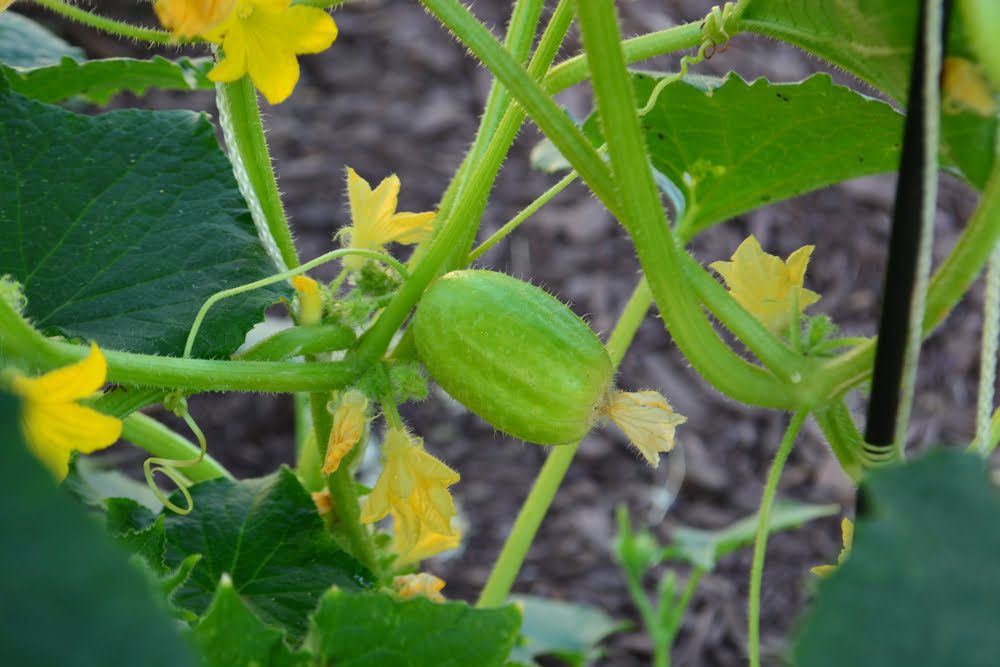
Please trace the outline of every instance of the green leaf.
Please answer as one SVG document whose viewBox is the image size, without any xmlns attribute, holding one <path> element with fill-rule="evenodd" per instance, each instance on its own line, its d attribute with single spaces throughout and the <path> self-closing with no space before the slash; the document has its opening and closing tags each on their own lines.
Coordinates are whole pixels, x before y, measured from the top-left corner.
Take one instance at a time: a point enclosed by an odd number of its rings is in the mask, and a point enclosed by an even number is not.
<svg viewBox="0 0 1000 667">
<path fill-rule="evenodd" d="M 819 582 L 816 600 L 805 616 L 793 651 L 798 667 L 905 665 L 909 667 L 986 667 L 1000 664 L 1000 635 L 996 630 L 996 619 L 1000 617 L 1000 579 L 995 572 L 1000 545 L 1000 497 L 981 458 L 955 451 L 938 450 L 903 466 L 873 471 L 862 487 L 862 499 L 870 511 L 858 520 L 849 557 L 832 575 Z"/>
<path fill-rule="evenodd" d="M 387 593 L 354 593 L 334 588 L 324 595 L 312 620 L 306 644 L 323 664 L 334 664 L 338 667 L 496 667 L 504 664 L 521 624 L 521 615 L 514 606 L 490 609 L 473 608 L 463 602 L 436 603 L 421 597 L 402 601 Z"/>
<path fill-rule="evenodd" d="M 77 454 L 72 457 L 68 474 L 61 487 L 83 504 L 103 511 L 107 509 L 106 502 L 109 498 L 131 499 L 151 512 L 159 512 L 163 506 L 147 485 L 130 478 L 116 470 L 104 468 L 99 460 Z"/>
<path fill-rule="evenodd" d="M 248 608 L 235 589 L 231 580 L 227 575 L 223 575 L 208 610 L 198 623 L 189 633 L 189 639 L 199 651 L 202 667 L 305 667 L 309 665 L 309 654 L 302 652 L 292 652 L 285 643 L 283 631 L 266 624 Z"/>
<path fill-rule="evenodd" d="M 373 575 L 335 544 L 323 525 L 311 497 L 290 470 L 284 468 L 267 477 L 236 482 L 223 479 L 213 480 L 190 487 L 195 509 L 187 515 L 166 514 L 167 565 L 175 568 L 186 555 L 199 553 L 204 556 L 174 598 L 179 606 L 200 614 L 205 611 L 223 574 L 230 575 L 236 590 L 247 604 L 265 623 L 285 628 L 293 639 L 299 639 L 306 631 L 308 614 L 313 611 L 323 592 L 333 585 L 352 591 L 373 586 Z M 184 502 L 178 495 L 173 502 Z"/>
<path fill-rule="evenodd" d="M 667 547 L 673 557 L 678 558 L 706 571 L 714 569 L 716 561 L 722 557 L 752 543 L 757 530 L 758 516 L 755 514 L 738 521 L 722 529 L 712 531 L 681 527 L 673 531 L 672 543 Z M 768 530 L 771 534 L 798 527 L 811 520 L 837 514 L 840 510 L 838 505 L 815 505 L 786 501 L 775 504 L 771 511 Z"/>
<path fill-rule="evenodd" d="M 601 610 L 593 606 L 554 600 L 533 596 L 512 596 L 511 601 L 518 605 L 523 613 L 521 640 L 514 648 L 510 655 L 510 660 L 531 667 L 537 666 L 535 659 L 544 656 L 557 657 L 575 667 L 582 667 L 598 657 L 597 645 L 607 636 L 623 628 L 626 624 L 614 620 Z"/>
<path fill-rule="evenodd" d="M 129 566 L 124 554 L 101 536 L 102 530 L 80 506 L 61 493 L 47 471 L 29 454 L 18 427 L 18 405 L 14 398 L 0 392 L 0 483 L 4 496 L 4 510 L 0 515 L 0 531 L 5 547 L 0 553 L 0 665 L 79 667 L 131 664 L 147 667 L 185 667 L 194 664 L 174 624 L 155 597 L 147 578 Z"/>
<path fill-rule="evenodd" d="M 765 204 L 792 197 L 845 179 L 896 170 L 902 129 L 901 116 L 888 105 L 833 83 L 827 74 L 814 75 L 798 83 L 775 84 L 761 78 L 749 83 L 732 73 L 722 80 L 693 77 L 670 84 L 661 92 L 653 109 L 641 120 L 653 166 L 681 190 L 685 200 L 682 234 L 689 237 L 709 226 Z M 638 99 L 647 100 L 658 79 L 637 72 L 632 76 Z M 597 117 L 592 115 L 585 126 L 590 134 L 596 133 Z"/>
<path fill-rule="evenodd" d="M 116 94 L 126 91 L 142 96 L 151 88 L 170 90 L 187 90 L 214 89 L 214 84 L 205 76 L 214 63 L 211 58 L 168 60 L 160 56 L 147 60 L 116 58 L 78 62 L 71 57 L 63 57 L 58 64 L 21 71 L 4 67 L 3 71 L 13 91 L 39 101 L 51 103 L 59 102 L 75 96 L 81 96 L 97 104 L 104 105 Z"/>
<path fill-rule="evenodd" d="M 107 509 L 107 528 L 113 540 L 129 552 L 141 557 L 155 575 L 160 576 L 167 574 L 165 555 L 166 538 L 163 516 L 156 516 L 146 507 L 130 499 L 122 498 L 111 498 L 106 501 Z"/>
<path fill-rule="evenodd" d="M 790 2 L 786 0 L 754 0 L 746 5 L 739 28 L 788 42 L 812 53 L 857 76 L 902 104 L 906 102 L 920 3 L 895 0 L 840 0 L 836 2 Z M 987 118 L 973 114 L 954 113 L 942 113 L 942 156 L 960 169 L 968 181 L 979 189 L 983 188 L 992 164 L 997 126 L 997 117 Z M 957 18 L 950 23 L 948 53 L 975 60 L 962 33 L 962 21 Z M 972 137 L 983 137 L 983 141 L 977 142 Z"/>
<path fill-rule="evenodd" d="M 227 160 L 217 144 L 214 129 L 205 116 L 183 111 L 157 112 L 128 110 L 87 117 L 10 94 L 0 94 L 0 239 L 0 274 L 9 273 L 23 285 L 28 301 L 26 313 L 44 333 L 91 339 L 108 348 L 163 355 L 180 355 L 196 312 L 213 292 L 269 276 L 274 270 L 258 237 Z M 222 302 L 210 312 L 195 345 L 195 356 L 219 357 L 228 355 L 242 343 L 246 333 L 262 316 L 264 307 L 290 291 L 286 288 L 265 288 Z"/>
<path fill-rule="evenodd" d="M 31 68 L 57 64 L 65 57 L 81 60 L 84 56 L 81 50 L 67 43 L 37 23 L 15 12 L 5 11 L 0 14 L 0 63 L 16 68 Z"/>
</svg>

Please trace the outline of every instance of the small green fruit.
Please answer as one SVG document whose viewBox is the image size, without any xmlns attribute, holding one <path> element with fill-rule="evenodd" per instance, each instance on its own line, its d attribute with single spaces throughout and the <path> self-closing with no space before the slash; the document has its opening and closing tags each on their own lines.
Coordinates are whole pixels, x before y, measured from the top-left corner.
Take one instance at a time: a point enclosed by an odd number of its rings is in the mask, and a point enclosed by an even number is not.
<svg viewBox="0 0 1000 667">
<path fill-rule="evenodd" d="M 431 375 L 445 391 L 491 425 L 517 438 L 536 443 L 554 445 L 573 443 L 585 436 L 600 416 L 612 389 L 613 366 L 605 348 L 592 330 L 563 303 L 535 286 L 501 273 L 482 270 L 461 270 L 444 275 L 428 289 L 419 304 L 412 324 L 418 353 Z"/>
</svg>

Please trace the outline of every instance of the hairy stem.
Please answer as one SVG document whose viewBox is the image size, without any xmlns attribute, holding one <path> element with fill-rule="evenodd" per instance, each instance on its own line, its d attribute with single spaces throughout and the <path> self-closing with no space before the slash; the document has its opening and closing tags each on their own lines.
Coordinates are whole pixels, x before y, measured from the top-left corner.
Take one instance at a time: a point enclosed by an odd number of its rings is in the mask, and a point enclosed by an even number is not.
<svg viewBox="0 0 1000 667">
<path fill-rule="evenodd" d="M 172 41 L 170 33 L 165 31 L 140 27 L 129 23 L 100 16 L 61 0 L 34 0 L 35 3 L 72 20 L 104 32 L 126 38 L 158 44 L 167 44 Z"/>
</svg>

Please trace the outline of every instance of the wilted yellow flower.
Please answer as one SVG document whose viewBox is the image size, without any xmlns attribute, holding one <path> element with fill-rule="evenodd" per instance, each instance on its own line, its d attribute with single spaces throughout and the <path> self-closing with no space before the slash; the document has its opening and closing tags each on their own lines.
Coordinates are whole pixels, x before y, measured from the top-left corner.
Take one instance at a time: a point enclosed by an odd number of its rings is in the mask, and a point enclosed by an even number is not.
<svg viewBox="0 0 1000 667">
<path fill-rule="evenodd" d="M 385 462 L 381 475 L 362 509 L 361 522 L 368 523 L 378 521 L 392 512 L 395 523 L 396 539 L 402 550 L 412 552 L 426 536 L 427 531 L 446 537 L 454 536 L 456 532 L 452 526 L 452 519 L 456 513 L 453 499 L 447 487 L 457 483 L 461 477 L 456 472 L 424 450 L 421 439 L 412 437 L 402 429 L 390 429 L 386 435 L 383 447 Z"/>
<path fill-rule="evenodd" d="M 948 56 L 943 59 L 942 80 L 943 105 L 946 112 L 953 113 L 968 110 L 987 118 L 995 117 L 997 110 L 997 101 L 989 81 L 981 67 L 976 63 L 960 57 Z"/>
<path fill-rule="evenodd" d="M 342 460 L 360 440 L 368 423 L 366 412 L 368 405 L 368 399 L 362 392 L 352 389 L 344 392 L 333 414 L 332 426 L 322 469 L 323 474 L 328 475 L 336 471 Z"/>
<path fill-rule="evenodd" d="M 296 85 L 299 75 L 298 54 L 318 53 L 330 47 L 337 35 L 337 27 L 331 16 L 321 9 L 304 5 L 293 5 L 291 0 L 236 0 L 235 8 L 221 25 L 203 36 L 209 41 L 221 42 L 223 57 L 209 73 L 208 77 L 215 82 L 233 82 L 249 74 L 254 84 L 271 104 L 277 104 L 287 99 Z"/>
<path fill-rule="evenodd" d="M 843 563 L 849 555 L 853 543 L 854 523 L 848 518 L 844 517 L 841 523 L 843 548 L 838 556 L 837 565 L 824 565 L 813 567 L 810 571 L 815 575 L 821 577 L 825 577 L 830 575 L 836 571 L 837 567 Z"/>
<path fill-rule="evenodd" d="M 324 488 L 323 490 L 316 492 L 312 492 L 311 496 L 314 503 L 320 516 L 324 518 L 332 513 L 333 506 L 332 503 L 332 498 L 328 489 Z"/>
<path fill-rule="evenodd" d="M 433 230 L 434 212 L 412 213 L 408 212 L 396 213 L 401 180 L 395 175 L 388 176 L 374 189 L 352 169 L 347 169 L 347 186 L 353 224 L 340 232 L 346 247 L 380 252 L 388 243 L 415 244 L 429 237 Z M 357 256 L 347 256 L 344 261 L 345 268 L 359 270 L 367 260 Z"/>
<path fill-rule="evenodd" d="M 15 0 L 0 0 L 0 12 L 2 12 L 8 8 L 12 3 Z"/>
<path fill-rule="evenodd" d="M 313 279 L 303 275 L 298 275 L 291 279 L 292 284 L 296 291 L 299 299 L 298 320 L 300 325 L 309 326 L 318 324 L 322 321 L 323 303 L 318 283 Z"/>
<path fill-rule="evenodd" d="M 226 20 L 235 6 L 235 0 L 155 0 L 154 9 L 162 25 L 171 31 L 174 38 L 190 38 L 206 34 L 217 27 Z"/>
<path fill-rule="evenodd" d="M 667 400 L 658 392 L 650 390 L 635 392 L 614 392 L 603 409 L 604 414 L 617 424 L 650 465 L 655 468 L 659 465 L 659 453 L 670 451 L 674 446 L 675 430 L 677 426 L 686 422 L 686 418 L 674 412 Z"/>
<path fill-rule="evenodd" d="M 786 261 L 764 252 L 756 238 L 752 235 L 743 242 L 732 256 L 731 261 L 718 261 L 709 265 L 722 276 L 734 299 L 771 331 L 780 334 L 786 334 L 792 324 L 793 295 L 797 293 L 799 313 L 820 299 L 820 295 L 803 288 L 804 275 L 814 246 L 805 246 L 792 253 Z"/>
<path fill-rule="evenodd" d="M 89 453 L 112 445 L 120 436 L 122 427 L 121 420 L 80 405 L 76 401 L 93 396 L 106 381 L 106 362 L 97 345 L 92 343 L 90 354 L 79 362 L 47 373 L 37 378 L 17 376 L 12 379 L 12 390 L 25 400 L 21 418 L 21 425 L 30 449 L 60 481 L 67 476 L 71 452 Z"/>
<path fill-rule="evenodd" d="M 431 574 L 424 572 L 398 576 L 393 578 L 392 587 L 400 599 L 408 599 L 420 596 L 425 597 L 435 602 L 444 602 L 445 598 L 440 592 L 446 585 L 445 581 Z"/>
</svg>

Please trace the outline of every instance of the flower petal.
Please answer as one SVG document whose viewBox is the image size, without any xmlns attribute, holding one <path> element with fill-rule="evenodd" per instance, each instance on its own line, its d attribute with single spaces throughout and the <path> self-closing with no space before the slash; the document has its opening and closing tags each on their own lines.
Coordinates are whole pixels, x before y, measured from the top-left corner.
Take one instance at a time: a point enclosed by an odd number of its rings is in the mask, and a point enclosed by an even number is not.
<svg viewBox="0 0 1000 667">
<path fill-rule="evenodd" d="M 274 34 L 281 37 L 285 48 L 297 54 L 319 53 L 329 48 L 337 37 L 338 29 L 332 17 L 323 9 L 301 5 L 293 5 L 269 22 Z"/>
<path fill-rule="evenodd" d="M 275 40 L 255 35 L 247 51 L 247 69 L 256 87 L 272 105 L 281 103 L 290 96 L 299 78 L 299 66 L 295 55 L 278 44 Z"/>
<path fill-rule="evenodd" d="M 436 212 L 425 212 L 423 213 L 398 213 L 380 221 L 379 232 L 375 235 L 384 243 L 396 242 L 409 245 L 421 242 L 429 238 L 433 231 L 434 227 L 433 223 L 436 217 Z"/>
<path fill-rule="evenodd" d="M 92 343 L 90 353 L 81 361 L 49 372 L 37 378 L 15 377 L 11 383 L 15 392 L 33 402 L 57 404 L 65 403 L 88 397 L 97 392 L 105 382 L 107 369 L 105 358 L 97 345 Z"/>
<path fill-rule="evenodd" d="M 208 72 L 208 78 L 215 82 L 234 82 L 243 77 L 247 72 L 247 36 L 242 27 L 234 26 L 226 35 L 223 41 L 222 48 L 223 58 Z"/>
</svg>

